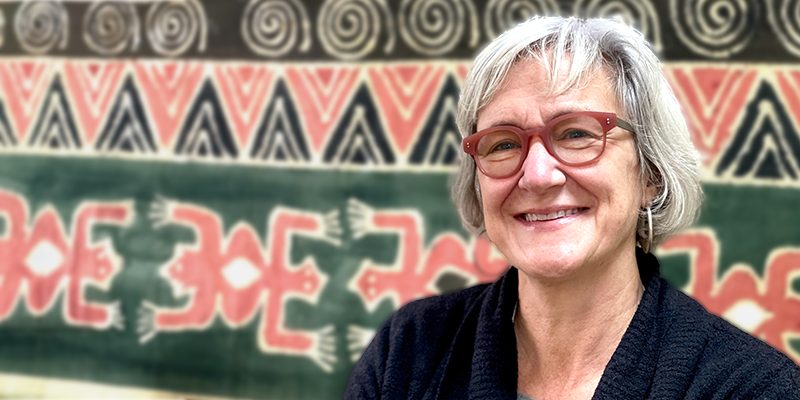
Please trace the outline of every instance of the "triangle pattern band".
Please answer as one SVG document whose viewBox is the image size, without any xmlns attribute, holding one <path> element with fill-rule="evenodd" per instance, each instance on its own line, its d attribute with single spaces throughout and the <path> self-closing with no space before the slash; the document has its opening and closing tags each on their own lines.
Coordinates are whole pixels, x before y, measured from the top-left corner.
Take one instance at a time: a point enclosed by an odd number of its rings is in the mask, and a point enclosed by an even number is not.
<svg viewBox="0 0 800 400">
<path fill-rule="evenodd" d="M 29 147 L 49 150 L 62 149 L 81 149 L 81 140 L 74 121 L 69 104 L 66 98 L 60 77 L 56 76 L 53 80 L 49 90 L 46 95 L 38 117 L 28 142 Z"/>
<path fill-rule="evenodd" d="M 395 163 L 395 156 L 381 121 L 373 99 L 367 87 L 362 85 L 357 91 L 335 130 L 324 153 L 324 161 L 327 163 L 343 165 L 382 165 Z"/>
<path fill-rule="evenodd" d="M 223 113 L 218 96 L 210 81 L 206 81 L 200 91 L 188 113 L 183 126 L 180 132 L 174 154 L 203 158 L 221 158 L 234 159 L 238 157 L 238 153 L 232 133 Z"/>
<path fill-rule="evenodd" d="M 104 152 L 157 153 L 157 147 L 149 124 L 144 112 L 142 104 L 132 80 L 129 76 L 125 81 L 121 90 L 112 107 L 105 125 L 102 130 L 96 145 L 96 149 Z"/>
<path fill-rule="evenodd" d="M 297 117 L 297 111 L 284 81 L 280 80 L 276 83 L 272 98 L 267 107 L 262 121 L 256 133 L 250 153 L 250 157 L 263 160 L 281 163 L 288 162 L 305 162 L 311 159 L 306 137 Z"/>
<path fill-rule="evenodd" d="M 744 118 L 735 135 L 716 168 L 716 175 L 741 178 L 748 177 L 775 180 L 796 180 L 800 175 L 800 138 L 774 88 L 766 82 L 762 82 L 754 98 L 746 109 Z"/>
<path fill-rule="evenodd" d="M 446 166 L 458 165 L 461 148 L 461 137 L 456 124 L 456 118 L 458 99 L 460 88 L 451 74 L 443 86 L 432 110 L 414 146 L 409 159 L 410 164 L 435 166 L 433 165 Z"/>
</svg>

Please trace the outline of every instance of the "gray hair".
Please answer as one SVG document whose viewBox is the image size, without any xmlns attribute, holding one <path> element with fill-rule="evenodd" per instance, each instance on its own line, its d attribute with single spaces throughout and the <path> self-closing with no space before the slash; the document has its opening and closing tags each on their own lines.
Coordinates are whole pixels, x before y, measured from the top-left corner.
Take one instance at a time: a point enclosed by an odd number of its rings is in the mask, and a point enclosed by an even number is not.
<svg viewBox="0 0 800 400">
<path fill-rule="evenodd" d="M 465 137 L 475 132 L 479 112 L 492 100 L 494 94 L 500 89 L 509 70 L 516 62 L 533 58 L 541 63 L 549 73 L 549 94 L 556 95 L 583 84 L 598 71 L 605 70 L 610 78 L 623 113 L 621 117 L 631 122 L 638 132 L 634 136 L 642 183 L 656 188 L 656 194 L 651 203 L 653 229 L 651 249 L 674 233 L 690 225 L 697 216 L 703 196 L 698 173 L 699 157 L 691 142 L 687 126 L 677 101 L 661 71 L 658 59 L 640 33 L 624 24 L 614 20 L 551 17 L 543 18 L 536 17 L 506 32 L 493 41 L 479 54 L 465 80 L 458 105 L 457 124 L 461 134 Z M 475 234 L 485 234 L 484 219 L 475 162 L 470 155 L 462 154 L 461 167 L 453 187 L 453 197 L 465 228 Z M 640 210 L 637 228 L 638 241 L 644 248 L 648 237 L 648 219 L 646 210 Z M 566 77 L 558 74 L 566 68 Z"/>
</svg>

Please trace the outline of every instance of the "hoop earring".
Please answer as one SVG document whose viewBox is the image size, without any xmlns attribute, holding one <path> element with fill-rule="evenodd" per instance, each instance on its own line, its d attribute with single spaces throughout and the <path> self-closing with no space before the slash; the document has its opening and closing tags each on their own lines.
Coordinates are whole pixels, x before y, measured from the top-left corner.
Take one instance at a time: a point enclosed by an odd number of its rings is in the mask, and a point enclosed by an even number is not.
<svg viewBox="0 0 800 400">
<path fill-rule="evenodd" d="M 646 247 L 643 248 L 644 253 L 649 253 L 650 251 L 651 244 L 653 240 L 652 216 L 651 209 L 649 205 L 647 206 L 648 224 L 648 240 L 646 244 Z"/>
</svg>

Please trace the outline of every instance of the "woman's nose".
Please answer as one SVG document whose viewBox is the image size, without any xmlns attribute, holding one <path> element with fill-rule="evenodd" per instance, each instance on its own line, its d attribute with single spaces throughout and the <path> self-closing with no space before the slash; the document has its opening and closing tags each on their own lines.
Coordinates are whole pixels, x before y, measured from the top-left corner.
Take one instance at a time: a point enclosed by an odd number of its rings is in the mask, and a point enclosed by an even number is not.
<svg viewBox="0 0 800 400">
<path fill-rule="evenodd" d="M 566 177 L 561 169 L 562 165 L 554 156 L 549 153 L 541 139 L 534 138 L 529 146 L 528 153 L 526 158 L 521 167 L 523 173 L 519 180 L 518 184 L 520 188 L 534 192 L 541 193 L 553 187 L 563 185 L 566 181 Z"/>
</svg>

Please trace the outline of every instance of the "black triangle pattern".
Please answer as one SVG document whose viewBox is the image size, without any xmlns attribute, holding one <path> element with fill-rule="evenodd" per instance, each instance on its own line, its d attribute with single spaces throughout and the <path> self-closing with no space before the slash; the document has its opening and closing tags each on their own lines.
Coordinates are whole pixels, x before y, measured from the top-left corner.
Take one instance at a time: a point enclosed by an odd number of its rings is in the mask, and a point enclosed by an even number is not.
<svg viewBox="0 0 800 400">
<path fill-rule="evenodd" d="M 28 144 L 34 148 L 59 149 L 81 149 L 81 141 L 61 81 L 60 76 L 56 75 L 47 93 L 39 113 L 36 124 L 31 132 Z"/>
<path fill-rule="evenodd" d="M 270 101 L 263 116 L 262 122 L 256 132 L 250 152 L 250 157 L 269 161 L 285 162 L 290 161 L 310 161 L 310 154 L 306 138 L 297 117 L 298 113 L 283 79 L 277 81 Z"/>
<path fill-rule="evenodd" d="M 442 165 L 447 166 L 458 165 L 461 152 L 461 137 L 456 124 L 456 113 L 460 89 L 453 76 L 449 75 L 441 89 L 430 114 L 417 139 L 409 158 L 409 164 Z"/>
<path fill-rule="evenodd" d="M 135 86 L 131 77 L 127 77 L 113 105 L 95 146 L 98 150 L 110 152 L 116 151 L 134 153 L 157 153 L 157 149 L 148 120 L 145 115 L 144 109 Z"/>
<path fill-rule="evenodd" d="M 323 158 L 326 163 L 364 165 L 371 164 L 378 165 L 395 163 L 395 156 L 389 143 L 372 95 L 365 85 L 361 85 L 355 94 L 350 104 L 337 125 L 325 150 Z"/>
<path fill-rule="evenodd" d="M 795 166 L 800 166 L 800 138 L 774 88 L 766 82 L 762 82 L 754 98 L 746 108 L 745 115 L 741 124 L 736 131 L 733 139 L 718 163 L 716 170 L 717 175 L 726 175 L 730 174 L 736 177 L 742 177 L 751 174 L 757 178 L 772 179 L 798 178 Z M 775 119 L 764 115 L 763 108 L 768 108 L 774 111 Z M 775 144 L 773 149 L 765 148 L 770 143 Z"/>
<path fill-rule="evenodd" d="M 180 132 L 175 150 L 175 155 L 186 155 L 207 158 L 237 158 L 238 152 L 231 131 L 221 107 L 218 96 L 211 82 L 207 80 L 203 85 L 188 113 Z"/>
<path fill-rule="evenodd" d="M 779 162 L 774 152 L 768 152 L 763 159 L 757 166 L 755 176 L 766 178 L 780 179 L 782 177 L 780 173 L 780 167 Z"/>
<path fill-rule="evenodd" d="M 8 122 L 7 116 L 4 103 L 0 102 L 0 147 L 11 147 L 16 145 L 16 138 L 12 131 Z"/>
</svg>

